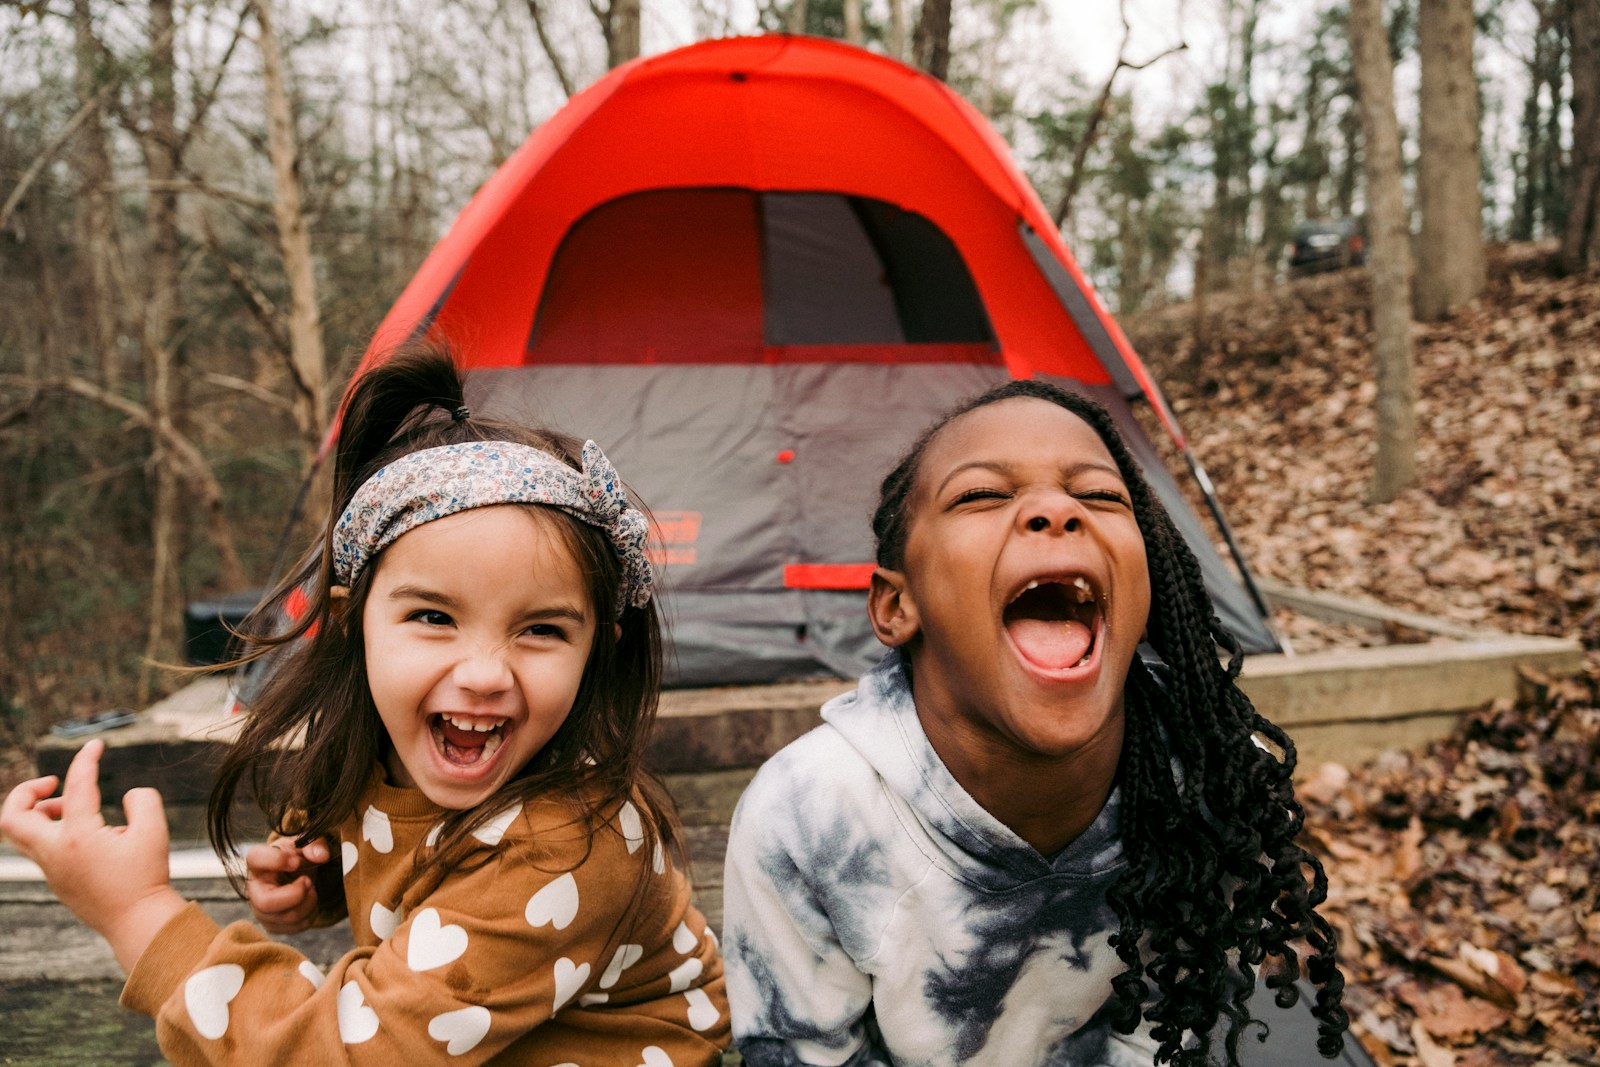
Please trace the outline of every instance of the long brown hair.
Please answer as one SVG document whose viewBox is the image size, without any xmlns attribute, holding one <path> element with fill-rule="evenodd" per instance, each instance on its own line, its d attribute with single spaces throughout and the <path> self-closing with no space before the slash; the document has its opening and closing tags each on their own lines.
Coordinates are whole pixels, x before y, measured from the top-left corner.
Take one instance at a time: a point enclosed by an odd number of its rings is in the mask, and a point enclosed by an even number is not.
<svg viewBox="0 0 1600 1067">
<path fill-rule="evenodd" d="M 245 652 L 229 667 L 252 663 L 266 678 L 248 703 L 243 729 L 224 758 L 208 801 L 210 840 L 239 883 L 234 802 L 246 787 L 273 830 L 304 843 L 329 835 L 351 814 L 389 744 L 371 695 L 366 672 L 362 616 L 376 566 L 366 567 L 343 597 L 332 594 L 332 528 L 361 484 L 384 465 L 421 449 L 484 440 L 510 441 L 541 449 L 578 469 L 582 442 L 565 434 L 466 415 L 463 376 L 449 350 L 427 341 L 412 341 L 352 382 L 343 402 L 329 518 L 309 552 L 244 623 Z M 483 804 L 447 815 L 436 845 L 419 860 L 418 872 L 460 864 L 470 833 L 514 802 L 543 797 L 571 797 L 575 817 L 594 827 L 601 814 L 626 799 L 641 800 L 647 832 L 668 849 L 679 835 L 667 793 L 643 765 L 643 752 L 655 719 L 662 671 L 661 633 L 654 600 L 640 608 L 628 607 L 613 627 L 602 622 L 596 633 L 573 706 L 562 726 L 518 774 Z M 621 564 L 602 532 L 556 508 L 538 506 L 584 573 L 591 602 L 608 619 L 605 607 L 617 603 Z M 290 616 L 287 605 L 303 597 L 306 607 Z"/>
</svg>

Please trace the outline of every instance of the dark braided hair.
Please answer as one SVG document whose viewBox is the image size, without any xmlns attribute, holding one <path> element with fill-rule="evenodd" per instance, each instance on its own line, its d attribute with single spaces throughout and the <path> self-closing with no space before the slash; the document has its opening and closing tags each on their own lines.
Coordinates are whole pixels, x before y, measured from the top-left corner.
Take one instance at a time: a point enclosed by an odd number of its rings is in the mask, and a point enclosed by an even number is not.
<svg viewBox="0 0 1600 1067">
<path fill-rule="evenodd" d="M 1157 669 L 1135 656 L 1125 683 L 1125 737 L 1121 763 L 1122 837 L 1129 868 L 1107 894 L 1121 927 L 1110 942 L 1128 969 L 1113 980 L 1114 998 L 1108 1006 L 1116 1030 L 1128 1034 L 1146 1017 L 1160 1046 L 1156 1060 L 1188 1067 L 1207 1064 L 1220 1018 L 1229 1019 L 1224 1044 L 1227 1064 L 1237 1064 L 1239 1039 L 1251 1022 L 1246 1006 L 1260 969 L 1280 1008 L 1296 1004 L 1302 959 L 1295 943 L 1306 941 L 1305 972 L 1317 989 L 1313 1014 L 1318 1022 L 1318 1052 L 1331 1059 L 1341 1053 L 1348 1017 L 1342 1006 L 1343 978 L 1336 965 L 1336 933 L 1316 909 L 1326 898 L 1327 880 L 1320 862 L 1295 842 L 1305 816 L 1293 793 L 1294 744 L 1279 728 L 1259 714 L 1236 683 L 1242 663 L 1241 647 L 1216 618 L 1195 557 L 1144 479 L 1107 411 L 1093 401 L 1044 382 L 1017 379 L 958 405 L 921 435 L 884 481 L 873 523 L 879 566 L 902 570 L 912 516 L 908 507 L 924 454 L 934 438 L 959 416 L 1007 398 L 1033 398 L 1056 404 L 1085 421 L 1102 439 L 1125 481 L 1146 549 L 1151 598 L 1147 640 L 1165 666 Z"/>
</svg>

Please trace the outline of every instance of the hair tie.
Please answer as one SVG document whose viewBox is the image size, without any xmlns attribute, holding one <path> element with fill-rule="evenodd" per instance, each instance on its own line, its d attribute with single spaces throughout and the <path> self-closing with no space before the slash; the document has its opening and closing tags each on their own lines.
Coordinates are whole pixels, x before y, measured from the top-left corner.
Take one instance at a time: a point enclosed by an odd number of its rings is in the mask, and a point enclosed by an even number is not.
<svg viewBox="0 0 1600 1067">
<path fill-rule="evenodd" d="M 642 512 L 628 501 L 617 472 L 593 440 L 583 444 L 580 470 L 539 449 L 502 440 L 441 446 L 409 453 L 380 469 L 357 489 L 333 530 L 332 563 L 334 582 L 351 587 L 367 564 L 403 534 L 427 522 L 473 508 L 509 503 L 530 503 L 556 507 L 604 533 L 621 564 L 621 580 L 615 612 L 618 619 L 628 607 L 643 607 L 651 598 L 653 578 L 646 550 L 649 524 Z"/>
<path fill-rule="evenodd" d="M 452 418 L 455 422 L 459 423 L 467 421 L 471 414 L 470 410 L 467 405 L 463 404 L 453 409 L 450 413 Z"/>
</svg>

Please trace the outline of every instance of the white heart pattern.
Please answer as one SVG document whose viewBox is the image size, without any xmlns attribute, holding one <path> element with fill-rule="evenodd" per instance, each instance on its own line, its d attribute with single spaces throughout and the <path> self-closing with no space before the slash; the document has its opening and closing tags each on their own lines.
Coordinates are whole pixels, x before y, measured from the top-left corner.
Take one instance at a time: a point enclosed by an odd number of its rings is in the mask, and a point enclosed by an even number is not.
<svg viewBox="0 0 1600 1067">
<path fill-rule="evenodd" d="M 605 993 L 587 993 L 579 997 L 578 1003 L 580 1007 L 585 1007 L 607 1003 L 609 1000 L 609 994 Z"/>
<path fill-rule="evenodd" d="M 617 983 L 623 970 L 634 965 L 643 957 L 643 946 L 636 944 L 624 944 L 619 947 L 599 980 L 599 987 L 607 990 Z"/>
<path fill-rule="evenodd" d="M 704 1031 L 715 1025 L 720 1018 L 720 1013 L 703 988 L 685 991 L 688 1008 L 687 1018 L 690 1025 L 695 1031 Z"/>
<path fill-rule="evenodd" d="M 506 831 L 522 810 L 522 805 L 519 803 L 507 809 L 480 827 L 473 831 L 472 836 L 486 844 L 492 846 L 498 844 L 503 838 Z"/>
<path fill-rule="evenodd" d="M 665 873 L 665 858 L 663 849 L 661 844 L 658 840 L 654 847 L 652 866 L 657 875 Z"/>
<path fill-rule="evenodd" d="M 674 1062 L 664 1050 L 657 1046 L 647 1046 L 642 1050 L 643 1062 L 637 1067 L 675 1067 Z"/>
<path fill-rule="evenodd" d="M 198 971 L 187 980 L 184 987 L 185 1006 L 197 1032 L 203 1037 L 213 1040 L 221 1038 L 227 1031 L 230 1019 L 229 1004 L 241 989 L 245 975 L 244 968 L 235 964 L 220 964 Z"/>
<path fill-rule="evenodd" d="M 382 940 L 388 940 L 400 923 L 401 909 L 391 911 L 379 902 L 374 902 L 369 912 L 369 925 L 375 936 Z"/>
<path fill-rule="evenodd" d="M 536 928 L 549 923 L 557 930 L 565 929 L 573 920 L 579 907 L 579 894 L 576 882 L 569 871 L 543 887 L 530 898 L 525 909 L 525 918 L 530 925 Z"/>
<path fill-rule="evenodd" d="M 326 979 L 324 973 L 309 960 L 303 960 L 298 967 L 298 972 L 310 982 L 314 989 L 320 989 Z"/>
<path fill-rule="evenodd" d="M 669 974 L 670 982 L 670 992 L 681 992 L 689 988 L 693 981 L 701 975 L 703 968 L 701 960 L 697 958 L 690 958 L 674 968 Z"/>
<path fill-rule="evenodd" d="M 555 962 L 554 969 L 555 992 L 552 1015 L 573 997 L 588 979 L 591 970 L 590 963 L 575 964 L 568 957 L 561 957 Z"/>
<path fill-rule="evenodd" d="M 466 951 L 469 939 L 465 928 L 455 924 L 442 924 L 438 911 L 430 907 L 418 912 L 412 919 L 408 935 L 407 964 L 415 972 L 430 970 L 454 961 Z"/>
<path fill-rule="evenodd" d="M 391 825 L 387 814 L 370 805 L 363 814 L 362 839 L 371 843 L 376 851 L 386 854 L 393 850 L 394 844 Z"/>
<path fill-rule="evenodd" d="M 641 817 L 637 808 L 630 802 L 624 802 L 619 813 L 619 820 L 629 854 L 635 853 L 643 844 L 645 840 Z"/>
<path fill-rule="evenodd" d="M 672 943 L 675 950 L 681 954 L 687 954 L 696 947 L 698 940 L 685 923 L 680 922 L 673 934 Z"/>
<path fill-rule="evenodd" d="M 429 1021 L 427 1034 L 434 1039 L 446 1043 L 446 1051 L 453 1056 L 462 1055 L 477 1046 L 489 1031 L 491 1019 L 489 1010 L 478 1005 L 440 1014 Z"/>
<path fill-rule="evenodd" d="M 375 1011 L 364 1002 L 364 994 L 357 982 L 351 981 L 342 986 L 337 997 L 337 1022 L 342 1042 L 348 1045 L 362 1043 L 374 1037 L 379 1028 L 379 1021 Z"/>
<path fill-rule="evenodd" d="M 444 827 L 444 823 L 442 821 L 433 825 L 425 836 L 424 842 L 424 846 L 430 848 L 435 846 Z"/>
<path fill-rule="evenodd" d="M 353 842 L 345 841 L 341 844 L 342 873 L 348 875 L 355 866 L 358 858 L 359 852 L 358 846 Z"/>
</svg>

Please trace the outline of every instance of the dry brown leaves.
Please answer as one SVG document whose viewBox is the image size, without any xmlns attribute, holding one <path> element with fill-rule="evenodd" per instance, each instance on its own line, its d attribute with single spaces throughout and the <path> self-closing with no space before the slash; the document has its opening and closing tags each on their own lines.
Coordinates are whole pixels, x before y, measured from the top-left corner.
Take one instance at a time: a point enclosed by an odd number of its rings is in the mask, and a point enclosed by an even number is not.
<svg viewBox="0 0 1600 1067">
<path fill-rule="evenodd" d="M 1197 340 L 1193 308 L 1174 309 L 1131 322 L 1129 332 L 1162 385 L 1198 459 L 1206 466 L 1250 562 L 1260 572 L 1301 587 L 1366 597 L 1466 624 L 1520 632 L 1583 636 L 1588 648 L 1600 648 L 1600 342 L 1600 276 L 1560 278 L 1547 274 L 1548 246 L 1523 245 L 1491 251 L 1489 288 L 1478 301 L 1446 323 L 1414 327 L 1420 482 L 1388 505 L 1366 503 L 1373 452 L 1373 380 L 1366 277 L 1360 270 L 1325 275 L 1254 294 L 1211 299 L 1202 340 Z"/>
<path fill-rule="evenodd" d="M 1365 768 L 1319 767 L 1302 785 L 1309 842 L 1328 868 L 1330 887 L 1325 911 L 1339 929 L 1356 1035 L 1380 1064 L 1431 1067 L 1600 1065 L 1600 402 L 1600 277 L 1551 277 L 1548 245 L 1492 250 L 1489 289 L 1473 306 L 1446 323 L 1415 327 L 1421 482 L 1389 505 L 1368 505 L 1374 393 L 1365 275 L 1352 270 L 1241 298 L 1212 299 L 1199 340 L 1192 306 L 1147 317 L 1130 328 L 1213 479 L 1247 556 L 1258 570 L 1295 585 L 1373 599 L 1462 623 L 1512 631 L 1579 636 L 1590 651 L 1586 672 L 1571 679 L 1529 678 L 1530 698 L 1472 714 L 1455 737 L 1420 754 L 1390 753 Z M 1328 636 L 1280 616 L 1297 648 Z"/>
<path fill-rule="evenodd" d="M 1600 738 L 1600 656 L 1590 656 L 1587 672 L 1564 680 L 1530 676 L 1531 699 L 1485 709 L 1469 717 L 1457 735 L 1419 755 L 1393 753 L 1354 771 L 1333 764 L 1316 769 L 1300 792 L 1308 813 L 1307 840 L 1328 869 L 1330 888 L 1325 912 L 1340 931 L 1349 1009 L 1363 1043 L 1381 1064 L 1450 1065 L 1600 1063 Z"/>
</svg>

